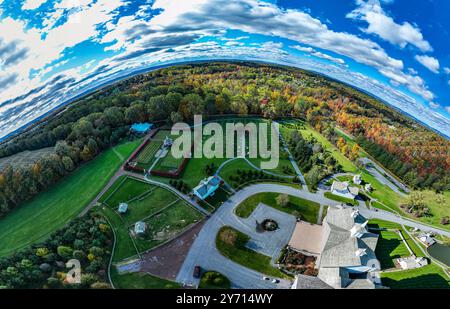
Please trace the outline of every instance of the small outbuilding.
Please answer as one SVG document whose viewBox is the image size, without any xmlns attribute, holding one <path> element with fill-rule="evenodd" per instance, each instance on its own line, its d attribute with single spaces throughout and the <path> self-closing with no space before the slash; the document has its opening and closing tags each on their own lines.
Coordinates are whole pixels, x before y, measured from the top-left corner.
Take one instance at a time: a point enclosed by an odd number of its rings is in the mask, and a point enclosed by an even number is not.
<svg viewBox="0 0 450 309">
<path fill-rule="evenodd" d="M 147 226 L 145 222 L 141 221 L 140 221 L 136 223 L 134 227 L 134 231 L 136 235 L 143 235 L 141 234 L 145 233 Z"/>
<path fill-rule="evenodd" d="M 125 214 L 127 212 L 128 208 L 128 204 L 126 203 L 120 203 L 119 205 L 118 212 L 121 214 Z"/>
<path fill-rule="evenodd" d="M 424 234 L 419 236 L 419 240 L 424 244 L 425 244 L 426 247 L 429 247 L 437 242 L 436 241 L 428 232 L 428 234 Z"/>
<path fill-rule="evenodd" d="M 357 185 L 360 185 L 362 183 L 362 179 L 360 174 L 356 174 L 358 175 L 354 175 L 353 178 L 353 183 Z"/>
<path fill-rule="evenodd" d="M 345 198 L 353 199 L 358 195 L 359 191 L 358 187 L 353 187 L 349 186 L 348 182 L 344 182 L 334 181 L 331 187 L 331 193 Z"/>
<path fill-rule="evenodd" d="M 170 148 L 172 146 L 173 142 L 173 141 L 170 137 L 166 136 L 164 141 L 163 146 L 165 148 Z"/>
</svg>

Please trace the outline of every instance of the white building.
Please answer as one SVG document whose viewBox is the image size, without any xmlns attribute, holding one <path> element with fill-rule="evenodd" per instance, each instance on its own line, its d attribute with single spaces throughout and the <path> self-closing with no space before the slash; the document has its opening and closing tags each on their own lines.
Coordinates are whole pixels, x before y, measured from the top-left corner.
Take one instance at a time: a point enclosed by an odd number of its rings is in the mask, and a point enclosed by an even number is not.
<svg viewBox="0 0 450 309">
<path fill-rule="evenodd" d="M 146 227 L 147 227 L 145 222 L 141 221 L 140 221 L 136 223 L 134 227 L 134 231 L 136 235 L 140 235 L 144 233 L 145 233 L 146 229 Z"/>
<path fill-rule="evenodd" d="M 396 259 L 397 263 L 399 264 L 401 268 L 405 270 L 419 268 L 428 265 L 428 260 L 423 257 L 419 257 L 411 256 L 409 257 Z"/>
<path fill-rule="evenodd" d="M 348 182 L 344 182 L 334 181 L 331 187 L 331 193 L 335 195 L 351 199 L 353 199 L 358 195 L 359 191 L 358 187 L 353 187 L 349 186 Z"/>
<path fill-rule="evenodd" d="M 319 271 L 317 279 L 310 280 L 297 276 L 294 287 L 301 287 L 303 280 L 310 285 L 314 284 L 319 289 L 324 283 L 331 288 L 371 288 L 380 287 L 381 283 L 378 273 L 380 269 L 380 265 L 375 254 L 375 250 L 379 235 L 368 232 L 367 227 L 368 221 L 352 208 L 338 207 L 329 207 L 322 226 L 315 231 L 301 235 L 296 235 L 296 229 L 289 245 L 294 250 L 301 252 L 312 251 L 313 244 L 308 243 L 308 239 L 315 243 L 320 237 L 320 247 L 315 255 L 317 256 L 316 265 Z M 300 244 L 300 247 L 292 247 L 296 244 Z M 313 232 L 318 235 L 310 236 Z M 318 278 L 322 283 L 317 282 Z"/>
<path fill-rule="evenodd" d="M 428 233 L 429 234 L 424 234 L 420 236 L 419 235 L 419 240 L 428 247 L 436 243 L 435 239 Z"/>
<path fill-rule="evenodd" d="M 357 185 L 360 185 L 362 183 L 362 179 L 360 174 L 356 175 L 354 175 L 353 178 L 353 183 Z"/>
<path fill-rule="evenodd" d="M 121 215 L 122 214 L 126 213 L 128 208 L 128 204 L 124 203 L 120 203 L 119 206 L 118 211 Z"/>
</svg>

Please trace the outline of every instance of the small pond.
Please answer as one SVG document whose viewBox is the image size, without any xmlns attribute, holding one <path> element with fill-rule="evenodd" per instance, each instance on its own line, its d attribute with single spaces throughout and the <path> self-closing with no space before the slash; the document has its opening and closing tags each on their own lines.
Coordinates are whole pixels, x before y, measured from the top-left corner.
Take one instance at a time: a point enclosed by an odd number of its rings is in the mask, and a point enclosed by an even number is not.
<svg viewBox="0 0 450 309">
<path fill-rule="evenodd" d="M 450 266 L 450 245 L 445 245 L 437 243 L 433 244 L 435 245 L 430 246 L 427 250 L 430 255 L 434 258 L 440 261 L 448 266 Z"/>
</svg>

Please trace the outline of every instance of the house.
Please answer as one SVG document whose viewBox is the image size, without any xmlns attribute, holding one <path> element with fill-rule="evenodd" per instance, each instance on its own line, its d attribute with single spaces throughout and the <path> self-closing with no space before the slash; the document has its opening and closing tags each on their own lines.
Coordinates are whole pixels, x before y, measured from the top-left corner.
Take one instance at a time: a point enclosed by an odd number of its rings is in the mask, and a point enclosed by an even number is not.
<svg viewBox="0 0 450 309">
<path fill-rule="evenodd" d="M 350 187 L 348 183 L 349 182 L 344 182 L 334 181 L 331 187 L 331 192 L 332 194 L 346 198 L 353 199 L 358 195 L 359 191 L 360 190 L 356 187 Z"/>
<path fill-rule="evenodd" d="M 167 136 L 166 136 L 164 140 L 163 147 L 166 148 L 170 148 L 172 146 L 173 142 L 173 140 Z"/>
<path fill-rule="evenodd" d="M 141 234 L 145 233 L 147 227 L 145 222 L 141 221 L 140 221 L 136 223 L 134 227 L 134 233 L 137 235 L 143 235 Z"/>
<path fill-rule="evenodd" d="M 119 205 L 118 212 L 121 214 L 123 214 L 127 212 L 128 208 L 128 204 L 124 203 L 120 203 Z"/>
<path fill-rule="evenodd" d="M 217 176 L 212 176 L 210 177 L 205 179 L 200 182 L 198 186 L 196 186 L 193 190 L 194 195 L 198 197 L 199 199 L 203 200 L 210 196 L 214 194 L 214 193 L 219 187 L 221 183 L 221 179 Z"/>
<path fill-rule="evenodd" d="M 410 256 L 408 257 L 395 259 L 401 268 L 405 270 L 419 268 L 428 265 L 428 261 L 427 259 L 423 257 Z"/>
<path fill-rule="evenodd" d="M 435 240 L 429 233 L 427 234 L 423 234 L 419 236 L 419 240 L 424 244 L 425 244 L 426 247 L 429 247 L 437 242 Z"/>
<path fill-rule="evenodd" d="M 131 127 L 131 131 L 138 134 L 145 134 L 149 132 L 153 127 L 154 125 L 150 123 L 134 123 Z"/>
<path fill-rule="evenodd" d="M 318 279 L 327 286 L 334 288 L 373 288 L 382 286 L 378 274 L 380 266 L 375 254 L 375 250 L 379 235 L 368 232 L 367 227 L 368 221 L 360 215 L 358 211 L 350 207 L 346 208 L 341 206 L 329 207 L 323 222 L 322 226 L 316 225 L 315 229 L 309 229 L 308 233 L 299 234 L 303 230 L 295 229 L 289 245 L 290 248 L 299 252 L 316 251 L 314 254 L 317 258 L 316 263 L 318 270 Z M 303 286 L 298 281 L 304 278 L 296 277 L 295 286 Z M 318 286 L 322 285 L 315 279 L 309 283 Z"/>
<path fill-rule="evenodd" d="M 360 185 L 362 183 L 362 179 L 360 174 L 356 175 L 354 175 L 353 178 L 353 183 L 357 185 Z"/>
</svg>

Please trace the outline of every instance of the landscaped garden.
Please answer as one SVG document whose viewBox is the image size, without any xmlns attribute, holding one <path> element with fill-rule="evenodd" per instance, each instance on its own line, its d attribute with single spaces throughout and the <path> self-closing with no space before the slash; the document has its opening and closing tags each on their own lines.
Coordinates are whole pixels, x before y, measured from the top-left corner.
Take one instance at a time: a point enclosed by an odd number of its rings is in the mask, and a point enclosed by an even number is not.
<svg viewBox="0 0 450 309">
<path fill-rule="evenodd" d="M 116 262 L 139 254 L 167 241 L 173 237 L 181 233 L 195 223 L 199 221 L 203 218 L 203 214 L 173 193 L 164 188 L 153 185 L 131 177 L 125 177 L 117 180 L 115 184 L 107 191 L 100 201 L 107 206 L 102 208 L 101 212 L 107 217 L 116 233 L 117 242 L 113 260 Z M 131 232 L 134 228 L 134 224 L 139 221 L 144 221 L 147 227 L 143 235 L 135 235 Z M 121 215 L 118 211 L 118 207 L 120 203 L 126 203 L 128 207 L 127 211 Z"/>
<path fill-rule="evenodd" d="M 320 207 L 318 203 L 297 197 L 291 196 L 287 196 L 287 203 L 280 202 L 280 194 L 268 192 L 263 192 L 249 197 L 236 207 L 235 212 L 239 217 L 248 218 L 260 203 L 262 203 L 284 212 L 288 213 L 300 218 L 301 220 L 316 224 L 317 223 Z"/>
<path fill-rule="evenodd" d="M 288 276 L 271 265 L 271 259 L 270 257 L 259 253 L 250 249 L 245 246 L 249 240 L 248 236 L 237 230 L 227 226 L 223 226 L 219 231 L 216 238 L 216 246 L 220 253 L 229 259 L 239 264 L 267 275 L 281 278 L 285 278 Z"/>
</svg>

